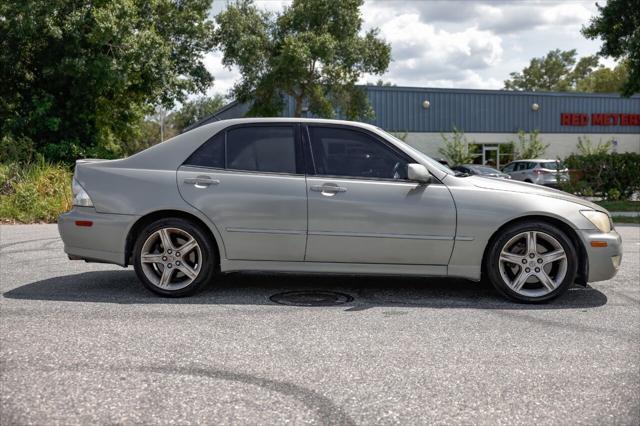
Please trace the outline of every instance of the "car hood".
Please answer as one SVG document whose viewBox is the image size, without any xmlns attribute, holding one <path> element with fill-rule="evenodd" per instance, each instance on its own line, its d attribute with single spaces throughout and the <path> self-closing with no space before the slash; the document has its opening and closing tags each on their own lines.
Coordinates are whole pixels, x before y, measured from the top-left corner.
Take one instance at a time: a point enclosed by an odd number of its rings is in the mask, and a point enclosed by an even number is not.
<svg viewBox="0 0 640 426">
<path fill-rule="evenodd" d="M 525 193 L 549 197 L 563 200 L 579 204 L 592 209 L 602 211 L 606 211 L 605 209 L 593 203 L 581 198 L 562 191 L 530 183 L 496 178 L 487 178 L 479 176 L 472 176 L 467 178 L 474 186 L 485 189 Z"/>
</svg>

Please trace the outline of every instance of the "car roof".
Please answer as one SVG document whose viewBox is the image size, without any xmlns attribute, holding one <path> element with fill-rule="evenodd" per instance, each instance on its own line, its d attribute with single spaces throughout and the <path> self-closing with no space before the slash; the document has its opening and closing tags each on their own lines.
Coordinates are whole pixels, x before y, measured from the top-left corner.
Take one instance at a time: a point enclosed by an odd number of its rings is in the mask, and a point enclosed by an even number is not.
<svg viewBox="0 0 640 426">
<path fill-rule="evenodd" d="M 250 117 L 248 118 L 242 118 L 222 120 L 206 124 L 205 126 L 223 122 L 227 125 L 246 124 L 273 123 L 302 123 L 325 124 L 330 124 L 345 125 L 372 129 L 377 127 L 373 125 L 366 123 L 354 121 L 330 119 L 315 118 L 287 117 Z"/>
</svg>

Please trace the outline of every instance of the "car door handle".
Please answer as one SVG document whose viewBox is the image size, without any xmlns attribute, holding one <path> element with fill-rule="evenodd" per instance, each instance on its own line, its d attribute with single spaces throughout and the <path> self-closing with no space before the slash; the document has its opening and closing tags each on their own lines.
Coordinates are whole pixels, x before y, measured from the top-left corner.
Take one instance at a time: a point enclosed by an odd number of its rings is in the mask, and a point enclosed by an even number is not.
<svg viewBox="0 0 640 426">
<path fill-rule="evenodd" d="M 211 185 L 217 185 L 221 182 L 219 180 L 215 180 L 207 176 L 198 176 L 194 178 L 186 178 L 184 179 L 184 183 L 188 184 L 192 184 L 197 188 L 205 188 L 210 186 Z"/>
<path fill-rule="evenodd" d="M 346 192 L 348 188 L 338 186 L 336 185 L 329 185 L 326 184 L 322 185 L 313 185 L 309 188 L 313 191 L 317 192 L 333 194 L 341 192 Z"/>
</svg>

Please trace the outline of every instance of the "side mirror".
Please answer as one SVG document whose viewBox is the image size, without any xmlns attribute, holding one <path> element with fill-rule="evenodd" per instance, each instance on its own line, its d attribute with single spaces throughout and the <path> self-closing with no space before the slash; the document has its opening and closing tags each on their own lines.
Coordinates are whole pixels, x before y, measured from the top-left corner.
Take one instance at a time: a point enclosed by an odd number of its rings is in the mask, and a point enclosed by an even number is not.
<svg viewBox="0 0 640 426">
<path fill-rule="evenodd" d="M 433 179 L 424 165 L 416 163 L 410 163 L 407 167 L 407 171 L 408 179 L 412 181 L 416 181 L 422 183 L 430 183 Z"/>
</svg>

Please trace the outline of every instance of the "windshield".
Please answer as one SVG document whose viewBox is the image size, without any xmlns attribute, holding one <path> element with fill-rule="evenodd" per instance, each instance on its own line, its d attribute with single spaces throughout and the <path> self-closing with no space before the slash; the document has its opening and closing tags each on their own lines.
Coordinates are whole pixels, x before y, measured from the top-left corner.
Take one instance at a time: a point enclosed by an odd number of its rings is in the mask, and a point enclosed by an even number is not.
<svg viewBox="0 0 640 426">
<path fill-rule="evenodd" d="M 388 136 L 394 140 L 401 143 L 406 147 L 411 150 L 412 153 L 429 163 L 429 165 L 434 167 L 448 174 L 453 175 L 457 175 L 454 171 L 445 165 L 440 163 L 418 150 L 414 148 L 405 142 L 388 132 L 382 129 L 378 128 L 377 129 L 383 132 Z"/>
<path fill-rule="evenodd" d="M 541 168 L 555 170 L 562 170 L 566 168 L 564 164 L 560 161 L 552 161 L 550 162 L 541 162 L 540 165 Z"/>
</svg>

